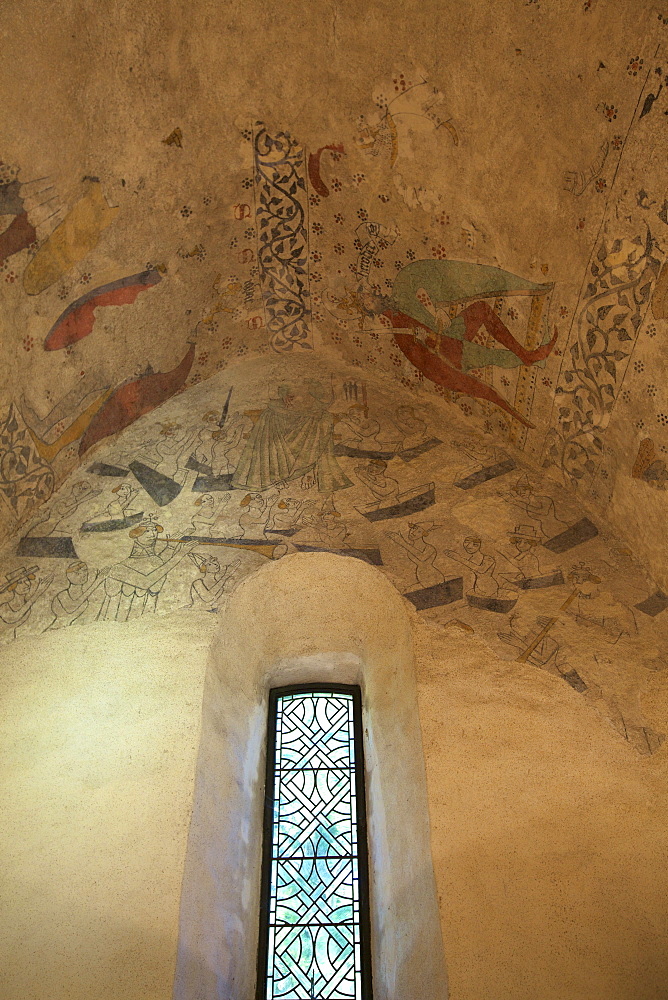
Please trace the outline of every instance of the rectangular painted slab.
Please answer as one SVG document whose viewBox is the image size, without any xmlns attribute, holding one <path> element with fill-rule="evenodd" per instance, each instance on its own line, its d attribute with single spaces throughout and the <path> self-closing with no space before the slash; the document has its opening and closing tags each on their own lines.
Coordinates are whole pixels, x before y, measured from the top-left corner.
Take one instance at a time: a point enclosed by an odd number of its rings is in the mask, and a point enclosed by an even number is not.
<svg viewBox="0 0 668 1000">
<path fill-rule="evenodd" d="M 408 462 L 432 449 L 437 446 L 443 443 L 439 438 L 431 438 L 418 445 L 408 449 L 398 452 L 398 455 L 403 461 Z"/>
<path fill-rule="evenodd" d="M 461 480 L 456 481 L 454 485 L 463 490 L 469 490 L 483 483 L 508 473 L 516 469 L 516 464 L 511 458 L 493 465 L 483 468 Z"/>
<path fill-rule="evenodd" d="M 445 605 L 463 598 L 463 577 L 458 577 L 430 587 L 405 593 L 404 596 L 413 603 L 418 610 L 422 610 Z"/>
<path fill-rule="evenodd" d="M 658 615 L 668 607 L 668 596 L 659 591 L 641 602 L 635 605 L 635 608 L 647 615 L 653 617 Z"/>
<path fill-rule="evenodd" d="M 16 553 L 19 556 L 78 559 L 71 537 L 56 536 L 40 537 L 28 537 L 22 538 L 19 542 Z"/>
<path fill-rule="evenodd" d="M 550 539 L 542 543 L 544 547 L 557 554 L 563 553 L 576 546 L 594 538 L 598 536 L 598 529 L 588 518 L 584 517 L 569 528 Z"/>
</svg>

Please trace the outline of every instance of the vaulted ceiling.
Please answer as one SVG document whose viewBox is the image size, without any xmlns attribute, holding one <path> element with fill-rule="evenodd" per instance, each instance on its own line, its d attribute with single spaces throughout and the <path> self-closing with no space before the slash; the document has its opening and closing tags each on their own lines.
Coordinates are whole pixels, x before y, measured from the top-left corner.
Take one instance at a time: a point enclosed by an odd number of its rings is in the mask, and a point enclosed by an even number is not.
<svg viewBox="0 0 668 1000">
<path fill-rule="evenodd" d="M 667 324 L 668 311 L 666 139 L 668 19 L 648 0 L 408 3 L 216 3 L 199 0 L 100 5 L 9 0 L 3 8 L 3 129 L 0 151 L 0 293 L 1 301 L 0 514 L 4 536 L 19 535 L 60 482 L 121 430 L 174 395 L 260 355 L 278 385 L 286 359 L 300 357 L 316 377 L 331 364 L 346 363 L 358 371 L 360 388 L 372 376 L 422 405 L 437 397 L 445 420 L 539 469 L 622 537 L 659 587 L 666 586 L 665 497 L 668 455 Z"/>
</svg>

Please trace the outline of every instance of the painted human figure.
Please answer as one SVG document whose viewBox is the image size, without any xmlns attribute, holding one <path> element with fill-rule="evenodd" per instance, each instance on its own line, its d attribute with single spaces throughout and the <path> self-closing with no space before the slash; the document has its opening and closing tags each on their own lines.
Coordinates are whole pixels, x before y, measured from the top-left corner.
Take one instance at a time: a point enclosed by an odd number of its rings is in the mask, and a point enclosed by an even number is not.
<svg viewBox="0 0 668 1000">
<path fill-rule="evenodd" d="M 135 512 L 132 506 L 132 502 L 139 492 L 139 488 L 134 488 L 125 482 L 112 488 L 113 497 L 109 504 L 90 519 L 90 523 L 95 523 L 95 521 L 112 520 L 124 520 Z"/>
<path fill-rule="evenodd" d="M 528 427 L 534 426 L 490 385 L 467 373 L 488 366 L 514 368 L 521 365 L 529 366 L 545 360 L 556 343 L 557 333 L 536 348 L 528 349 L 517 340 L 486 300 L 510 295 L 547 297 L 553 286 L 549 284 L 537 284 L 495 267 L 451 260 L 417 260 L 401 269 L 396 276 L 390 297 L 376 294 L 365 281 L 358 288 L 358 299 L 370 315 L 384 315 L 395 329 L 394 340 L 401 351 L 424 376 L 442 387 L 493 402 Z M 481 327 L 501 346 L 494 348 L 475 343 L 475 339 Z M 451 318 L 451 308 L 463 305 L 457 317 Z"/>
<path fill-rule="evenodd" d="M 37 578 L 38 566 L 27 567 L 23 566 L 5 575 L 5 583 L 0 587 L 0 621 L 3 627 L 2 632 L 12 638 L 16 638 L 18 632 L 29 620 L 35 603 L 47 589 L 53 578 L 53 573 L 43 579 Z M 2 600 L 1 595 L 9 595 Z"/>
<path fill-rule="evenodd" d="M 388 536 L 397 544 L 402 547 L 415 567 L 415 580 L 418 586 L 422 588 L 430 587 L 444 582 L 445 578 L 443 574 L 435 565 L 438 552 L 434 545 L 426 541 L 426 536 L 433 531 L 437 530 L 439 526 L 431 522 L 424 522 L 420 523 L 409 523 L 407 533 L 389 532 Z"/>
<path fill-rule="evenodd" d="M 468 567 L 473 572 L 473 582 L 470 592 L 479 597 L 495 597 L 499 594 L 500 585 L 495 575 L 496 567 L 496 559 L 490 554 L 482 551 L 482 539 L 477 536 L 467 536 L 463 542 L 464 555 L 460 554 L 452 550 L 443 550 L 446 555 Z"/>
<path fill-rule="evenodd" d="M 83 560 L 69 564 L 66 571 L 67 587 L 56 594 L 51 602 L 51 608 L 54 618 L 44 631 L 71 625 L 82 617 L 88 609 L 90 603 L 89 599 L 91 595 L 102 583 L 102 574 L 95 571 L 91 580 L 87 564 Z"/>
<path fill-rule="evenodd" d="M 242 512 L 239 517 L 239 526 L 241 530 L 241 537 L 252 539 L 265 538 L 265 528 L 269 515 L 269 505 L 261 493 L 248 493 L 240 502 Z"/>
<path fill-rule="evenodd" d="M 26 535 L 32 537 L 42 537 L 63 533 L 63 522 L 71 515 L 85 502 L 99 495 L 103 491 L 94 488 L 85 480 L 73 485 L 68 496 L 60 498 L 50 505 L 48 511 L 44 512 L 38 521 L 33 523 Z"/>
<path fill-rule="evenodd" d="M 638 628 L 632 610 L 618 602 L 612 595 L 602 590 L 600 577 L 584 564 L 580 564 L 572 569 L 568 576 L 568 581 L 574 584 L 575 600 L 566 610 L 567 614 L 573 617 L 579 626 L 593 631 L 594 635 L 608 643 L 615 644 L 622 638 L 637 635 Z"/>
<path fill-rule="evenodd" d="M 509 558 L 516 568 L 516 572 L 509 574 L 503 574 L 509 582 L 540 577 L 542 572 L 539 559 L 535 549 L 540 543 L 541 539 L 535 527 L 530 525 L 518 525 L 510 535 L 510 539 L 514 550 Z"/>
<path fill-rule="evenodd" d="M 216 519 L 216 503 L 211 493 L 204 493 L 193 502 L 196 509 L 191 519 L 189 534 L 201 536 L 211 536 L 213 526 Z M 226 494 L 223 502 L 227 503 L 229 498 Z"/>
<path fill-rule="evenodd" d="M 182 543 L 168 541 L 158 542 L 159 535 L 164 529 L 155 519 L 155 515 L 150 515 L 128 533 L 133 540 L 133 547 L 128 557 L 110 569 L 104 585 L 104 597 L 97 615 L 97 619 L 109 619 L 124 621 L 156 610 L 157 602 L 168 575 L 195 546 L 198 542 Z"/>
<path fill-rule="evenodd" d="M 226 420 L 224 427 L 213 431 L 212 438 L 212 466 L 214 474 L 219 475 L 228 474 L 234 471 L 239 461 L 250 433 L 253 427 L 252 420 L 247 415 L 236 412 Z"/>
<path fill-rule="evenodd" d="M 208 610 L 214 610 L 225 589 L 226 584 L 241 560 L 236 560 L 222 568 L 217 557 L 212 555 L 203 556 L 198 553 L 190 552 L 189 557 L 197 567 L 201 576 L 192 583 L 190 590 L 190 607 L 204 607 Z"/>
<path fill-rule="evenodd" d="M 325 547 L 335 549 L 346 548 L 349 534 L 346 524 L 341 519 L 340 512 L 333 510 L 322 510 L 309 514 L 304 520 L 308 530 L 308 538 Z"/>
<path fill-rule="evenodd" d="M 393 423 L 401 436 L 401 449 L 406 450 L 415 447 L 423 442 L 426 436 L 427 424 L 419 415 L 414 406 L 404 404 L 397 407 L 392 418 Z"/>
<path fill-rule="evenodd" d="M 364 450 L 377 450 L 379 446 L 376 437 L 380 430 L 380 423 L 374 418 L 365 416 L 365 407 L 361 404 L 357 403 L 351 405 L 336 426 L 336 435 L 344 445 Z"/>
<path fill-rule="evenodd" d="M 372 459 L 355 467 L 354 472 L 359 480 L 372 494 L 379 506 L 384 503 L 386 504 L 397 496 L 399 489 L 399 483 L 386 475 L 387 462 L 379 459 Z"/>
<path fill-rule="evenodd" d="M 514 485 L 510 491 L 501 494 L 507 501 L 519 509 L 537 523 L 542 538 L 551 538 L 568 528 L 568 524 L 557 516 L 555 502 L 551 497 L 535 493 L 531 483 L 527 475 L 523 475 Z"/>
<path fill-rule="evenodd" d="M 333 418 L 328 409 L 334 399 L 331 389 L 316 381 L 307 381 L 302 384 L 284 384 L 278 387 L 277 398 L 271 399 L 254 426 L 232 477 L 233 487 L 264 490 L 278 482 L 300 479 L 305 487 L 315 486 L 319 492 L 328 494 L 352 485 L 338 463 L 334 453 L 333 438 Z"/>
</svg>

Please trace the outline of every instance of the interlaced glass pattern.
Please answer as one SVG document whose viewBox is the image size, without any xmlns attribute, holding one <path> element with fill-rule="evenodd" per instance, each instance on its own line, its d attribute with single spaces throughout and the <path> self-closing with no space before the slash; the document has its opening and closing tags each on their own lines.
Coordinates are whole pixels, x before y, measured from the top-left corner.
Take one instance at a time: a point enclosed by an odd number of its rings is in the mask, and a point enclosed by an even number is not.
<svg viewBox="0 0 668 1000">
<path fill-rule="evenodd" d="M 264 1000 L 306 1000 L 318 998 L 330 1000 L 367 1000 L 371 992 L 363 992 L 362 951 L 360 916 L 360 858 L 358 848 L 358 772 L 356 768 L 355 700 L 350 692 L 314 691 L 284 694 L 275 699 L 275 752 L 273 764 L 273 814 L 271 818 L 271 855 L 264 860 L 270 864 L 269 895 L 266 924 L 266 967 Z"/>
</svg>

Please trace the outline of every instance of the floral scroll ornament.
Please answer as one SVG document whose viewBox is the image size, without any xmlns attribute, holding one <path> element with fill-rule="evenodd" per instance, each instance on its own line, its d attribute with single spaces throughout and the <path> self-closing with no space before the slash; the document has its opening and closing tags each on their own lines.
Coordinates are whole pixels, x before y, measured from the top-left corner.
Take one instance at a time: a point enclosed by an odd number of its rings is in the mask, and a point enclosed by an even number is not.
<svg viewBox="0 0 668 1000">
<path fill-rule="evenodd" d="M 310 313 L 307 260 L 308 256 L 308 238 L 306 222 L 305 150 L 288 134 L 283 132 L 271 133 L 259 122 L 254 135 L 254 153 L 259 272 L 272 348 L 279 352 L 292 351 L 295 347 L 312 348 L 309 324 Z"/>
<path fill-rule="evenodd" d="M 43 460 L 35 448 L 28 429 L 15 406 L 12 403 L 4 417 L 0 416 L 0 495 L 7 505 L 17 522 L 22 522 L 38 506 L 51 496 L 55 482 L 54 474 L 49 464 Z"/>
<path fill-rule="evenodd" d="M 639 235 L 632 239 L 603 239 L 590 265 L 584 303 L 575 320 L 576 338 L 569 348 L 570 360 L 565 363 L 556 392 L 560 403 L 556 427 L 548 430 L 543 467 L 558 467 L 565 480 L 573 485 L 594 474 L 603 449 L 601 434 L 607 426 L 661 266 L 656 244 L 648 228 L 645 240 Z"/>
</svg>

